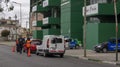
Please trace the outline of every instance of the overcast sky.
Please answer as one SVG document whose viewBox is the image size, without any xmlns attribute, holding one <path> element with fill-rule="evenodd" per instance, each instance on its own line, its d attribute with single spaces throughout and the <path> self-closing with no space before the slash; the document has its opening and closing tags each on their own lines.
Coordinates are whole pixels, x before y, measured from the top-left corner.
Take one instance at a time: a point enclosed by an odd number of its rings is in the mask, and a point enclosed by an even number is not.
<svg viewBox="0 0 120 67">
<path fill-rule="evenodd" d="M 22 7 L 21 6 L 22 11 L 21 9 L 22 13 L 22 27 L 26 27 L 26 22 L 29 22 L 29 13 L 30 7 L 29 9 L 30 5 L 30 0 L 10 0 L 11 2 L 15 1 L 13 2 L 21 3 Z M 16 19 L 14 18 L 15 14 L 17 15 L 17 19 L 20 19 L 20 5 L 15 3 L 13 3 L 14 7 L 14 10 L 13 11 L 5 12 L 3 13 L 5 13 L 5 17 L 8 18 L 8 17 L 12 17 L 12 19 Z M 27 29 L 29 26 L 28 24 Z"/>
</svg>

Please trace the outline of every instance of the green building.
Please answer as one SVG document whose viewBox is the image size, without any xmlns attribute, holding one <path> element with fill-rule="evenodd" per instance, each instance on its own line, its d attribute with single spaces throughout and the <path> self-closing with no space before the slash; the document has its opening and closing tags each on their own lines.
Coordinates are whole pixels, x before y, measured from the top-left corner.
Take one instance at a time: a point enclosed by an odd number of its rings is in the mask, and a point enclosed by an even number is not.
<svg viewBox="0 0 120 67">
<path fill-rule="evenodd" d="M 76 39 L 82 40 L 83 34 L 83 28 L 82 30 L 83 22 L 82 10 L 83 4 L 83 0 L 79 1 L 80 0 L 31 0 L 30 3 L 30 12 L 32 16 L 31 17 L 32 21 L 31 19 L 31 29 L 32 27 L 35 29 L 31 30 L 33 34 L 33 38 L 34 38 L 38 39 L 36 38 L 43 39 L 41 38 L 45 35 L 60 35 L 60 34 L 65 36 L 66 37 Z M 41 18 L 39 21 L 38 17 L 42 17 L 37 14 L 40 13 L 43 15 L 42 21 Z M 33 16 L 35 17 L 32 17 Z M 41 29 L 38 29 L 39 28 Z"/>
<path fill-rule="evenodd" d="M 60 35 L 60 2 L 62 1 L 58 0 L 30 0 L 30 21 L 31 21 L 30 25 L 31 31 L 33 35 L 33 38 L 38 39 L 42 39 L 44 35 Z"/>
<path fill-rule="evenodd" d="M 83 0 L 61 0 L 61 34 L 65 36 L 66 37 L 76 39 L 82 40 L 83 38 L 83 23 L 82 8 L 84 3 Z"/>
<path fill-rule="evenodd" d="M 113 0 L 89 0 L 89 4 L 88 2 L 89 5 L 87 5 L 87 11 L 86 9 L 87 13 L 86 11 L 87 19 L 87 26 L 86 33 L 87 31 L 86 37 L 86 41 L 87 49 L 93 49 L 93 45 L 94 46 L 99 43 L 103 42 L 108 41 L 108 39 L 115 37 L 116 30 L 114 29 L 116 29 L 115 26 L 115 20 L 114 11 L 114 7 Z M 119 21 L 120 15 L 120 6 L 119 8 L 120 4 L 120 0 L 117 0 L 117 7 L 118 11 L 117 9 L 118 15 L 117 13 L 118 17 L 118 25 L 120 25 L 119 22 L 120 24 L 120 19 Z M 120 31 L 118 31 L 118 37 L 120 37 Z M 117 28 L 120 29 L 120 27 Z"/>
<path fill-rule="evenodd" d="M 60 34 L 65 36 L 66 37 L 76 39 L 83 41 L 83 22 L 84 24 L 83 18 L 84 14 L 83 12 L 84 0 L 30 0 L 30 12 L 31 32 L 33 33 L 33 37 L 37 39 L 42 39 L 44 35 L 60 35 Z M 114 7 L 113 0 L 87 0 L 87 8 L 86 13 L 87 17 L 86 40 L 86 45 L 87 49 L 93 49 L 94 46 L 99 43 L 104 42 L 113 37 L 115 37 L 115 24 Z M 120 0 L 117 0 L 118 23 L 120 22 L 119 17 L 120 19 Z M 118 38 L 120 33 L 118 30 Z M 117 28 L 120 29 L 120 27 Z M 120 25 L 119 23 L 118 25 Z"/>
</svg>

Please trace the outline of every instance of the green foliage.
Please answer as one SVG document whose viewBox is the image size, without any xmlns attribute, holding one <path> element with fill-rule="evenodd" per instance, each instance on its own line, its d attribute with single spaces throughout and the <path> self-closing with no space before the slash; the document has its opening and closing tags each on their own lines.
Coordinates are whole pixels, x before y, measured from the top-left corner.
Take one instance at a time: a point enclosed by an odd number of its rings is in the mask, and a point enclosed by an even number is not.
<svg viewBox="0 0 120 67">
<path fill-rule="evenodd" d="M 9 7 L 9 11 L 13 10 L 14 8 L 14 6 L 10 6 L 12 7 Z"/>
<path fill-rule="evenodd" d="M 6 30 L 4 30 L 1 32 L 1 36 L 6 37 L 10 34 L 10 31 Z"/>
<path fill-rule="evenodd" d="M 3 10 L 3 8 L 0 8 L 0 12 L 4 11 Z"/>
</svg>

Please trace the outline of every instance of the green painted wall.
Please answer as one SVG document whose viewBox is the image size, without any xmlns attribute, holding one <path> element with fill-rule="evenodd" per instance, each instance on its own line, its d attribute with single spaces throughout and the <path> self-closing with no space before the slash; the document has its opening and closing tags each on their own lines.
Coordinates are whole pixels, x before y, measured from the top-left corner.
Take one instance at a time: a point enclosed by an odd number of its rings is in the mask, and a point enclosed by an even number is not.
<svg viewBox="0 0 120 67">
<path fill-rule="evenodd" d="M 87 47 L 86 45 L 87 49 L 93 49 L 93 47 L 99 43 L 105 42 L 109 40 L 110 38 L 115 37 L 115 23 L 88 23 L 87 26 L 86 32 L 87 31 L 86 37 L 86 41 Z M 120 32 L 119 30 L 118 35 L 119 39 L 120 38 L 120 34 L 119 36 Z M 120 25 L 120 24 L 119 23 L 119 25 Z M 119 28 L 120 30 L 120 27 Z"/>
<path fill-rule="evenodd" d="M 59 6 L 60 5 L 60 1 L 62 0 L 49 0 L 49 6 Z"/>
<path fill-rule="evenodd" d="M 101 3 L 101 5 L 100 3 L 98 8 L 100 9 L 98 10 L 99 12 L 98 11 L 99 15 L 114 15 L 114 8 L 113 4 L 107 3 L 109 4 L 105 3 Z"/>
<path fill-rule="evenodd" d="M 49 23 L 47 24 L 60 24 L 60 18 L 49 17 Z"/>
<path fill-rule="evenodd" d="M 86 48 L 89 49 L 93 49 L 93 46 L 97 44 L 98 44 L 98 26 L 100 26 L 96 23 L 87 23 L 86 34 Z"/>
<path fill-rule="evenodd" d="M 71 37 L 71 32 L 70 34 L 71 29 L 70 31 L 71 27 L 70 29 L 71 25 L 70 27 L 71 23 L 71 6 L 70 2 L 69 4 L 70 0 L 63 0 L 65 1 L 61 0 L 62 4 L 61 2 L 61 34 L 65 36 Z M 69 2 L 66 4 L 64 3 Z M 63 4 L 65 5 L 62 5 Z"/>
<path fill-rule="evenodd" d="M 36 23 L 36 27 L 41 27 L 43 25 L 42 22 L 43 21 L 37 21 Z"/>
<path fill-rule="evenodd" d="M 43 35 L 60 35 L 60 29 L 43 29 Z"/>
<path fill-rule="evenodd" d="M 83 38 L 83 22 L 82 9 L 84 1 L 82 0 L 71 0 L 71 37 L 74 38 L 79 38 L 77 39 L 82 40 Z"/>
<path fill-rule="evenodd" d="M 61 34 L 65 36 L 67 36 L 71 38 L 78 38 L 80 40 L 84 39 L 83 38 L 83 28 L 82 30 L 83 22 L 82 10 L 83 4 L 83 0 L 79 1 L 81 0 L 61 0 Z"/>
<path fill-rule="evenodd" d="M 108 41 L 108 39 L 115 37 L 117 36 L 115 36 L 116 32 L 115 27 L 116 26 L 115 23 L 100 23 L 99 26 L 99 44 L 101 42 Z M 119 30 L 118 32 L 118 36 L 120 39 L 120 34 L 119 36 L 120 32 Z M 118 27 L 120 25 L 119 23 Z M 120 26 L 119 29 L 120 31 Z"/>
<path fill-rule="evenodd" d="M 42 31 L 38 30 L 35 30 L 31 33 L 33 33 L 33 38 L 36 39 L 41 39 L 42 41 L 43 35 L 43 31 L 41 30 Z"/>
<path fill-rule="evenodd" d="M 117 11 L 119 15 L 120 13 L 120 0 L 118 0 L 117 5 Z"/>
</svg>

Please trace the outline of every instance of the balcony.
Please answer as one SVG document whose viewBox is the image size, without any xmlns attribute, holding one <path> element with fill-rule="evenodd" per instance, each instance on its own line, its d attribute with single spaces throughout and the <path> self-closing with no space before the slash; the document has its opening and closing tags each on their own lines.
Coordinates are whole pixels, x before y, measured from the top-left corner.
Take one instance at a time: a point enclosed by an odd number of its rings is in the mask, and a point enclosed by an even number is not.
<svg viewBox="0 0 120 67">
<path fill-rule="evenodd" d="M 50 10 L 48 8 L 44 8 L 40 5 L 34 5 L 36 6 L 32 7 L 32 12 L 42 12 Z"/>
<path fill-rule="evenodd" d="M 60 35 L 60 29 L 43 29 L 43 35 Z"/>
<path fill-rule="evenodd" d="M 43 7 L 47 7 L 56 6 L 60 6 L 61 0 L 44 0 L 43 3 Z"/>
<path fill-rule="evenodd" d="M 48 18 L 44 18 L 43 21 L 43 25 L 50 24 L 60 24 L 60 18 L 46 17 Z"/>
<path fill-rule="evenodd" d="M 33 21 L 32 24 L 33 27 L 41 27 L 42 25 L 42 21 Z"/>
</svg>

